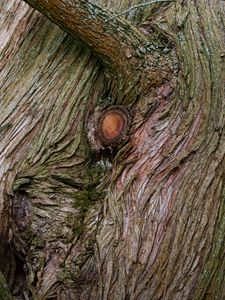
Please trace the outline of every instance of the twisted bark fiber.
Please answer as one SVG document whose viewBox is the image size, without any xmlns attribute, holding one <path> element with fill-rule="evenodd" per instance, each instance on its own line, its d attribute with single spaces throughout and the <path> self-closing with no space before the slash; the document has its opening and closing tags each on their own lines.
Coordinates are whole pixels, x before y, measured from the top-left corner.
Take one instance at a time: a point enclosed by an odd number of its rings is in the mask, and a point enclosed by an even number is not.
<svg viewBox="0 0 225 300">
<path fill-rule="evenodd" d="M 0 133 L 0 272 L 0 297 L 20 299 L 118 299 L 145 300 L 198 299 L 223 299 L 225 292 L 225 218 L 225 138 L 224 61 L 223 16 L 224 2 L 217 0 L 156 1 L 142 6 L 145 2 L 137 0 L 94 0 L 90 1 L 66 0 L 26 0 L 29 4 L 40 11 L 44 16 L 20 0 L 2 0 L 0 6 L 1 10 L 0 29 L 0 82 L 1 86 Z M 130 112 L 128 139 L 124 139 L 116 148 L 109 146 L 96 147 L 94 134 L 97 116 L 109 107 L 120 105 Z"/>
</svg>

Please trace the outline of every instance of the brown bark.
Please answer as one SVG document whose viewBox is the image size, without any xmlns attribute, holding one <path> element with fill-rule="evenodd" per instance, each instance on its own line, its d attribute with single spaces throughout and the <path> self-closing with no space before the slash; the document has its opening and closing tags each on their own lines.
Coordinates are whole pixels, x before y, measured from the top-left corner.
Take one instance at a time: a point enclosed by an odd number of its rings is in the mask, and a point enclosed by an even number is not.
<svg viewBox="0 0 225 300">
<path fill-rule="evenodd" d="M 223 299 L 225 292 L 225 223 L 224 219 L 225 179 L 225 161 L 224 60 L 222 26 L 223 1 L 215 0 L 161 2 L 141 7 L 136 0 L 95 1 L 43 0 L 26 1 L 39 10 L 64 30 L 60 29 L 20 0 L 3 0 L 1 4 L 0 49 L 1 60 L 0 161 L 0 253 L 1 261 L 0 268 L 14 297 L 29 299 L 200 299 Z M 130 125 L 128 137 L 112 148 L 108 145 L 96 146 L 95 133 L 99 116 L 107 107 L 121 105 L 129 111 Z M 0 280 L 0 295 L 9 294 L 1 275 Z"/>
<path fill-rule="evenodd" d="M 115 82 L 110 81 L 110 87 L 112 96 L 119 102 L 132 103 L 138 97 L 143 96 L 149 90 L 149 86 L 157 85 L 161 85 L 166 73 L 167 77 L 169 72 L 166 68 L 167 62 L 173 58 L 170 56 L 163 60 L 164 64 L 160 64 L 158 58 L 162 49 L 159 50 L 155 49 L 154 56 L 150 55 L 149 46 L 154 43 L 157 45 L 158 43 L 155 37 L 150 35 L 146 36 L 131 23 L 124 18 L 110 12 L 110 11 L 88 1 L 52 0 L 44 0 L 42 1 L 30 0 L 25 1 L 44 14 L 63 29 L 74 37 L 78 38 L 91 48 L 109 69 L 113 75 Z"/>
</svg>

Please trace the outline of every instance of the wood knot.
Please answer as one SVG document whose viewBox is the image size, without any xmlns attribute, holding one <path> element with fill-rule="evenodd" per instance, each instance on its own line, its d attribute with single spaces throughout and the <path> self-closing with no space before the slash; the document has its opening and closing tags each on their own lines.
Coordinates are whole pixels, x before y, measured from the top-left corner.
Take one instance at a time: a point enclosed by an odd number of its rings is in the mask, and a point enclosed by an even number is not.
<svg viewBox="0 0 225 300">
<path fill-rule="evenodd" d="M 118 145 L 122 141 L 127 140 L 127 133 L 129 128 L 130 122 L 130 117 L 128 111 L 124 107 L 120 106 L 113 106 L 103 110 L 100 110 L 93 114 L 89 122 L 88 128 L 89 134 L 88 133 L 89 140 L 94 148 L 97 150 L 103 149 L 106 147 L 114 147 Z"/>
<path fill-rule="evenodd" d="M 16 193 L 13 199 L 13 218 L 17 227 L 19 231 L 23 231 L 27 229 L 27 228 L 30 224 L 32 219 L 33 212 L 31 200 L 29 198 L 28 194 L 25 192 L 21 191 Z"/>
<path fill-rule="evenodd" d="M 99 118 L 98 125 L 98 133 L 99 137 L 103 144 L 109 144 L 114 143 L 119 140 L 123 137 L 127 130 L 128 124 L 128 117 L 127 113 L 123 108 L 119 107 L 112 107 L 102 112 L 102 113 Z"/>
</svg>

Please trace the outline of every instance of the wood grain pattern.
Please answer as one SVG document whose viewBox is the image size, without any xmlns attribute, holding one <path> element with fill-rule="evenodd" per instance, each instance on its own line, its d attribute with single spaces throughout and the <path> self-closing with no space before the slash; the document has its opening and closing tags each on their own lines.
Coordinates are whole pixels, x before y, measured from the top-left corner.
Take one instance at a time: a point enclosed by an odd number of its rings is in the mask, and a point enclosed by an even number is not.
<svg viewBox="0 0 225 300">
<path fill-rule="evenodd" d="M 27 286 L 23 292 L 41 299 L 53 297 L 57 299 L 128 299 L 132 300 L 161 299 L 220 299 L 225 293 L 224 271 L 225 267 L 224 245 L 225 241 L 224 203 L 225 195 L 225 165 L 224 57 L 222 23 L 223 2 L 218 0 L 178 1 L 174 3 L 157 3 L 144 7 L 141 11 L 132 11 L 120 17 L 121 22 L 131 24 L 149 43 L 149 60 L 158 64 L 162 73 L 159 81 L 154 84 L 152 76 L 147 90 L 144 84 L 144 94 L 138 84 L 139 98 L 135 93 L 135 102 L 130 96 L 124 101 L 124 91 L 116 90 L 115 82 L 89 48 L 74 39 L 20 0 L 2 0 L 1 4 L 0 37 L 0 106 L 0 233 L 1 241 L 0 248 L 1 268 L 8 282 L 16 281 L 16 258 L 12 254 L 11 263 L 2 259 L 9 243 L 26 262 Z M 86 122 L 92 112 L 103 106 L 118 105 L 122 103 L 131 108 L 132 118 L 129 141 L 116 153 L 95 153 L 90 149 L 86 135 Z M 32 204 L 33 216 L 28 230 L 20 233 L 12 217 L 12 210 L 15 194 L 26 192 Z M 145 1 L 112 0 L 91 1 L 109 11 L 109 16 L 122 12 Z M 108 63 L 114 72 L 119 72 L 121 83 L 126 82 L 129 68 L 122 72 L 124 60 L 121 65 Z M 90 25 L 86 30 L 90 36 L 94 33 Z M 121 49 L 121 53 L 129 56 L 129 49 Z M 159 49 L 154 49 L 153 40 L 157 42 Z M 104 48 L 99 44 L 102 51 L 100 58 L 104 56 Z M 95 53 L 99 50 L 96 42 Z"/>
</svg>

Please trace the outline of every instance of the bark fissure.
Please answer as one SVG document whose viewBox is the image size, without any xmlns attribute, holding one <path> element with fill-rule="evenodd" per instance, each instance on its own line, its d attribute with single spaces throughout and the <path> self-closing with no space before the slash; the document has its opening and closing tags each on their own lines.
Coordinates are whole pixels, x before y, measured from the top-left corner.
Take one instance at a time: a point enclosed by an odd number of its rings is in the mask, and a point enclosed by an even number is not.
<svg viewBox="0 0 225 300">
<path fill-rule="evenodd" d="M 159 66 L 158 59 L 164 49 L 158 49 L 157 40 L 148 35 L 147 37 L 130 22 L 119 16 L 114 17 L 114 13 L 88 1 L 71 1 L 67 0 L 59 1 L 52 0 L 50 1 L 28 0 L 26 2 L 47 16 L 48 18 L 74 37 L 78 38 L 93 50 L 100 58 L 113 75 L 115 82 L 111 84 L 110 90 L 117 102 L 133 103 L 140 94 L 144 95 L 151 85 L 155 84 L 160 85 L 165 76 L 165 66 Z M 155 55 L 151 56 L 150 44 L 156 44 L 155 51 Z"/>
</svg>

